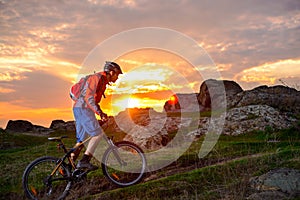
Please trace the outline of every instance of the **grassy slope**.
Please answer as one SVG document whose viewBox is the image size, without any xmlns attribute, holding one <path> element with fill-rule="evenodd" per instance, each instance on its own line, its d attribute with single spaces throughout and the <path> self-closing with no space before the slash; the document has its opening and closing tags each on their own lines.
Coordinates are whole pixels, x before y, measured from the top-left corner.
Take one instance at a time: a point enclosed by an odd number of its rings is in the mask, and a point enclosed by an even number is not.
<svg viewBox="0 0 300 200">
<path fill-rule="evenodd" d="M 213 151 L 204 159 L 198 160 L 195 155 L 198 143 L 194 143 L 189 151 L 178 160 L 174 165 L 178 167 L 186 165 L 188 162 L 194 164 L 195 169 L 186 172 L 182 172 L 155 180 L 127 188 L 117 189 L 85 198 L 88 199 L 181 199 L 243 199 L 249 194 L 248 181 L 250 177 L 262 174 L 272 169 L 282 167 L 288 167 L 295 168 L 300 170 L 300 134 L 298 130 L 294 129 L 290 129 L 277 132 L 260 132 L 244 135 L 234 137 L 230 136 L 222 136 Z M 267 142 L 265 141 L 276 137 L 282 142 Z"/>
<path fill-rule="evenodd" d="M 90 174 L 88 182 L 84 187 L 88 192 L 82 193 L 81 197 L 89 199 L 191 199 L 218 199 L 227 197 L 230 199 L 243 199 L 247 194 L 247 184 L 249 177 L 267 172 L 268 170 L 279 167 L 292 167 L 300 170 L 300 132 L 293 127 L 292 129 L 275 132 L 270 131 L 251 133 L 246 135 L 234 136 L 221 136 L 217 144 L 209 155 L 202 159 L 198 159 L 198 151 L 202 141 L 201 139 L 191 145 L 190 149 L 173 164 L 161 170 L 147 175 L 148 181 L 137 185 L 125 188 L 105 191 L 107 188 L 112 189 L 108 184 L 88 190 L 90 181 L 93 186 L 95 180 L 100 184 L 105 181 L 100 170 Z M 31 161 L 40 156 L 47 155 L 63 155 L 56 150 L 56 144 L 47 142 L 46 137 L 38 137 L 23 135 L 14 135 L 1 133 L 1 144 L 8 145 L 17 147 L 0 151 L 1 159 L 0 165 L 2 172 L 0 175 L 0 187 L 1 199 L 20 199 L 24 198 L 21 186 L 21 180 L 22 174 L 27 164 Z M 67 146 L 72 146 L 74 138 L 66 139 Z M 266 142 L 267 140 L 276 138 L 281 142 Z M 252 157 L 249 155 L 258 155 Z"/>
<path fill-rule="evenodd" d="M 2 172 L 0 174 L 0 195 L 1 193 L 0 199 L 20 199 L 24 198 L 23 193 L 21 186 L 22 174 L 28 164 L 35 159 L 42 156 L 49 155 L 54 156 L 58 155 L 62 155 L 62 153 L 57 151 L 56 144 L 54 143 L 47 142 L 47 137 L 43 136 L 36 136 L 19 134 L 15 134 L 1 133 L 0 137 L 1 147 L 0 154 L 1 158 L 0 163 L 0 168 Z M 72 139 L 68 139 L 67 142 L 70 143 Z"/>
</svg>

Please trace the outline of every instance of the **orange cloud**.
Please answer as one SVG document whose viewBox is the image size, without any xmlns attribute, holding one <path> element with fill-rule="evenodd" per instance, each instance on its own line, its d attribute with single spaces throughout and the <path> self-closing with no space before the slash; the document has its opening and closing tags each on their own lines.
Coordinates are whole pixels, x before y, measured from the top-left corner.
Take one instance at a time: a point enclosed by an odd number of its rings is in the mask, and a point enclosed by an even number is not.
<svg viewBox="0 0 300 200">
<path fill-rule="evenodd" d="M 287 79 L 300 77 L 300 60 L 296 60 L 288 59 L 286 60 L 280 60 L 276 62 L 270 63 L 265 63 L 261 65 L 244 70 L 240 73 L 235 76 L 235 79 L 239 81 L 248 82 L 258 82 L 261 84 L 273 85 L 274 84 L 280 79 Z"/>
</svg>

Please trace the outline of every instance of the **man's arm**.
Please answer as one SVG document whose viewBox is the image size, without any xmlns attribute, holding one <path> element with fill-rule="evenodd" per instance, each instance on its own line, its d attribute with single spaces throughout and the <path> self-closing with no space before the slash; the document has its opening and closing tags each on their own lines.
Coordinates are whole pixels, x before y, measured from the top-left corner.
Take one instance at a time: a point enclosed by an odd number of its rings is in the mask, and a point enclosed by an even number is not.
<svg viewBox="0 0 300 200">
<path fill-rule="evenodd" d="M 97 75 L 93 75 L 89 77 L 86 84 L 86 94 L 84 98 L 84 100 L 90 109 L 94 111 L 93 112 L 97 113 L 96 114 L 101 116 L 102 112 L 102 111 L 99 106 L 95 102 L 95 96 L 97 88 L 98 83 L 100 79 Z"/>
</svg>

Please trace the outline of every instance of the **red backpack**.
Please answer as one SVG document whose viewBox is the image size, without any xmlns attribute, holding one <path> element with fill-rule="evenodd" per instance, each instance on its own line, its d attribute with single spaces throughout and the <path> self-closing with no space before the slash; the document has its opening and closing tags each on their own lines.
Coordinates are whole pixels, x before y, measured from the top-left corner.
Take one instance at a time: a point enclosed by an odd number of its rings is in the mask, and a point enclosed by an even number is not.
<svg viewBox="0 0 300 200">
<path fill-rule="evenodd" d="M 70 96 L 72 100 L 77 101 L 81 95 L 82 93 L 82 91 L 87 80 L 90 75 L 88 75 L 80 79 L 80 81 L 73 85 L 70 89 Z"/>
<path fill-rule="evenodd" d="M 76 83 L 71 87 L 70 92 L 70 96 L 72 100 L 76 101 L 81 97 L 82 93 L 82 91 L 85 85 L 87 80 L 92 74 L 90 75 L 88 75 L 80 79 L 79 82 Z M 101 74 L 99 74 L 97 73 L 98 76 L 100 76 L 102 83 L 104 80 L 104 76 Z M 106 98 L 104 94 L 103 92 L 103 97 Z"/>
</svg>

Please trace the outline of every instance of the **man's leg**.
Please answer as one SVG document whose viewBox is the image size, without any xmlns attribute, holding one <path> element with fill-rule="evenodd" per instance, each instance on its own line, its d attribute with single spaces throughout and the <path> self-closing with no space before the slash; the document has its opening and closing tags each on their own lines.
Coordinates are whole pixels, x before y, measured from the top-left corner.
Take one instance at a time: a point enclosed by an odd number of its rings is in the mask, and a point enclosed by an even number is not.
<svg viewBox="0 0 300 200">
<path fill-rule="evenodd" d="M 98 121 L 95 116 L 95 115 L 91 110 L 87 109 L 82 109 L 83 113 L 82 118 L 83 125 L 85 132 L 89 134 L 88 135 L 92 136 L 91 140 L 89 142 L 87 149 L 84 154 L 81 160 L 78 162 L 77 167 L 80 168 L 86 168 L 90 170 L 96 170 L 98 167 L 91 164 L 90 165 L 90 161 L 101 138 L 103 133 Z"/>
<path fill-rule="evenodd" d="M 99 143 L 101 138 L 102 138 L 102 134 L 92 137 L 90 141 L 89 142 L 87 149 L 86 148 L 85 154 L 88 155 L 93 156 L 96 148 L 97 147 Z"/>
<path fill-rule="evenodd" d="M 94 165 L 91 164 L 90 161 L 94 154 L 95 150 L 99 143 L 101 138 L 102 138 L 102 134 L 95 136 L 90 139 L 92 140 L 90 140 L 87 148 L 82 158 L 78 163 L 77 167 L 80 168 L 88 168 L 90 170 L 94 170 L 98 169 L 98 167 Z"/>
<path fill-rule="evenodd" d="M 84 146 L 81 142 L 77 142 L 79 143 L 76 143 L 74 147 L 72 147 L 77 149 L 72 153 L 71 154 L 71 158 L 73 161 L 77 161 L 76 160 L 78 157 L 80 153 Z"/>
<path fill-rule="evenodd" d="M 82 108 L 74 107 L 73 110 L 73 114 L 75 119 L 75 123 L 76 133 L 77 142 L 73 148 L 77 148 L 76 149 L 72 154 L 71 152 L 71 157 L 73 160 L 74 161 L 77 159 L 83 147 L 82 142 L 86 137 L 87 135 L 82 124 L 82 116 L 83 116 L 82 112 Z"/>
</svg>

